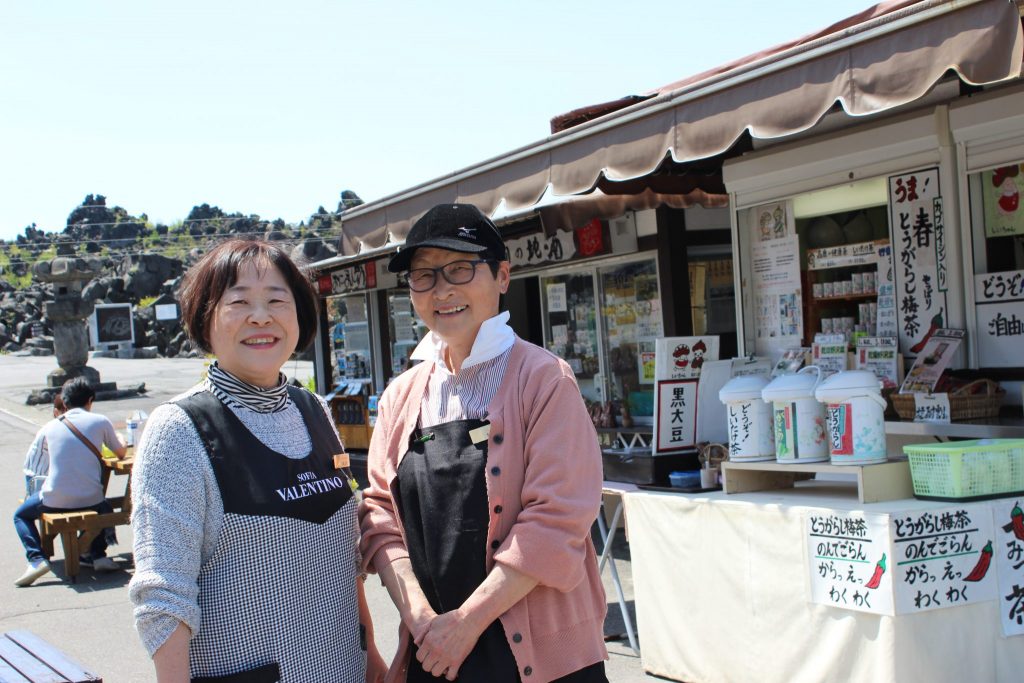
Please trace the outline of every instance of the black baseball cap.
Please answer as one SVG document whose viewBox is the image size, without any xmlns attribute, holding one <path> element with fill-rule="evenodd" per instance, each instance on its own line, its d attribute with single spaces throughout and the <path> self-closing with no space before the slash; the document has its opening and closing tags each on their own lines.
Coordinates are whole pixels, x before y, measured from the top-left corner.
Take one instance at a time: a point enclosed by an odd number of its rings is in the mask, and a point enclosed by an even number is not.
<svg viewBox="0 0 1024 683">
<path fill-rule="evenodd" d="M 391 258 L 388 265 L 389 272 L 403 272 L 409 270 L 414 251 L 420 247 L 430 247 L 477 254 L 497 260 L 507 260 L 507 250 L 495 224 L 476 206 L 468 204 L 441 204 L 433 207 L 415 222 L 407 236 L 404 244 Z"/>
</svg>

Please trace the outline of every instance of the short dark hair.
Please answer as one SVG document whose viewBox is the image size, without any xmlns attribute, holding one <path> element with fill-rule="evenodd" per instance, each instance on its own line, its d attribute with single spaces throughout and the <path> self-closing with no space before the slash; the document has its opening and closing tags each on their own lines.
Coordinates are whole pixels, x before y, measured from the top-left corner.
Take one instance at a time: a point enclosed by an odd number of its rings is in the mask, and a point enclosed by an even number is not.
<svg viewBox="0 0 1024 683">
<path fill-rule="evenodd" d="M 84 377 L 76 377 L 66 381 L 62 386 L 60 394 L 65 407 L 69 410 L 75 408 L 80 408 L 86 406 L 89 402 L 95 398 L 95 391 Z"/>
<path fill-rule="evenodd" d="M 186 272 L 178 293 L 182 324 L 193 343 L 207 353 L 213 352 L 208 335 L 216 306 L 227 289 L 237 283 L 239 269 L 246 264 L 267 265 L 275 267 L 285 279 L 295 300 L 299 332 L 299 338 L 296 350 L 306 350 L 314 340 L 318 324 L 318 299 L 310 281 L 279 246 L 262 240 L 249 240 L 233 238 L 219 244 Z"/>
</svg>

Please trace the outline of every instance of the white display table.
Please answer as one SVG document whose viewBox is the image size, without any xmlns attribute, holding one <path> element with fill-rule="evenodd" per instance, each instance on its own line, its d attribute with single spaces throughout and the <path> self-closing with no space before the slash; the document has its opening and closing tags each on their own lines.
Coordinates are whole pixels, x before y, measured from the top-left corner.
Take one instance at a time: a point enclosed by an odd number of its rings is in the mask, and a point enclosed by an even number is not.
<svg viewBox="0 0 1024 683">
<path fill-rule="evenodd" d="M 854 486 L 843 483 L 807 481 L 787 490 L 728 495 L 720 493 L 686 495 L 640 491 L 625 494 L 638 626 L 645 672 L 691 683 L 779 683 L 951 681 L 1021 681 L 1024 676 L 1024 637 L 1003 638 L 996 601 L 893 617 L 861 613 L 810 603 L 805 558 L 804 513 L 810 508 L 878 512 L 938 508 L 949 504 L 908 499 L 860 505 Z"/>
</svg>

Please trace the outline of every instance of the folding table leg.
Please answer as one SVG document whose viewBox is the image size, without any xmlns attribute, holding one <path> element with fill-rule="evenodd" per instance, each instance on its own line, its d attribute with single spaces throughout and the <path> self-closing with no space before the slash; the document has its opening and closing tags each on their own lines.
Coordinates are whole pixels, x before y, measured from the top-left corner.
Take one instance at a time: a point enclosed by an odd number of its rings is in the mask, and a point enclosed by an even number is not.
<svg viewBox="0 0 1024 683">
<path fill-rule="evenodd" d="M 613 513 L 610 531 L 604 520 L 604 504 L 602 500 L 602 508 L 598 516 L 598 525 L 603 544 L 602 552 L 599 562 L 599 572 L 603 572 L 606 562 L 610 559 L 612 578 L 631 649 L 639 656 L 640 651 L 619 576 L 616 567 L 612 550 L 612 546 L 621 516 L 623 504 L 620 496 Z"/>
</svg>

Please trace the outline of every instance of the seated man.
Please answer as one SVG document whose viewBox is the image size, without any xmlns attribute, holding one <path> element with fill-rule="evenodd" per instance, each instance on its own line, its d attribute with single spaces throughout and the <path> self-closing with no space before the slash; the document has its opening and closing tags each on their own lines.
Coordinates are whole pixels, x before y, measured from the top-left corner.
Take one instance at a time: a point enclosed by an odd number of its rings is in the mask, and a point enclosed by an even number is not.
<svg viewBox="0 0 1024 683">
<path fill-rule="evenodd" d="M 27 497 L 14 516 L 15 527 L 25 549 L 29 565 L 23 574 L 14 584 L 20 587 L 30 585 L 51 570 L 41 549 L 36 522 L 44 512 L 64 512 L 78 510 L 92 510 L 102 514 L 112 512 L 112 507 L 105 498 L 101 475 L 100 450 L 104 444 L 120 459 L 128 452 L 117 436 L 112 423 L 104 416 L 91 413 L 95 392 L 84 378 L 75 378 L 65 383 L 60 393 L 67 410 L 65 414 L 49 422 L 42 430 L 49 450 L 49 474 L 40 492 Z M 116 562 L 105 556 L 108 543 L 105 533 L 100 533 L 92 543 L 89 555 L 81 557 L 82 564 L 100 571 L 110 571 L 117 568 Z"/>
<path fill-rule="evenodd" d="M 49 456 L 48 447 L 45 437 L 45 424 L 37 433 L 26 454 L 23 467 L 23 472 L 25 476 L 26 497 L 39 492 L 45 480 L 49 470 Z M 54 397 L 53 410 L 53 417 L 58 418 L 67 411 L 58 392 Z"/>
</svg>

